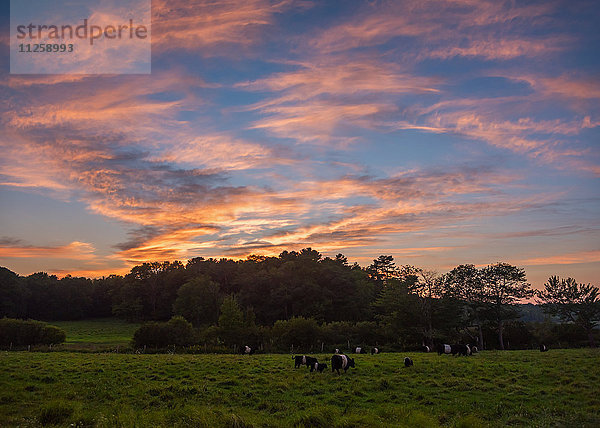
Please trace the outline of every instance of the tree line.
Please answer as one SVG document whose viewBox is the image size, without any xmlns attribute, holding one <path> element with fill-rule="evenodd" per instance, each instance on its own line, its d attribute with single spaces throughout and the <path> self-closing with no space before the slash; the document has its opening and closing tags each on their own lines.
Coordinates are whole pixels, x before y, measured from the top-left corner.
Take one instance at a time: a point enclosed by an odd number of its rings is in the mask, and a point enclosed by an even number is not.
<svg viewBox="0 0 600 428">
<path fill-rule="evenodd" d="M 543 291 L 535 292 L 527 282 L 523 268 L 500 262 L 481 268 L 465 263 L 442 275 L 410 265 L 396 266 L 392 256 L 382 254 L 367 267 L 349 263 L 345 256 L 325 257 L 310 247 L 299 251 L 284 251 L 278 257 L 250 256 L 244 260 L 193 258 L 185 264 L 178 261 L 146 263 L 133 267 L 128 274 L 92 279 L 67 276 L 60 279 L 42 272 L 22 277 L 5 268 L 0 268 L 0 317 L 43 320 L 70 320 L 113 316 L 136 322 L 167 321 L 176 315 L 184 318 L 197 330 L 197 342 L 217 346 L 241 346 L 253 341 L 254 345 L 277 342 L 281 346 L 317 346 L 324 341 L 347 343 L 351 340 L 366 345 L 384 345 L 406 349 L 453 340 L 476 344 L 481 348 L 528 347 L 540 341 L 578 346 L 584 341 L 595 347 L 597 332 L 595 328 L 600 320 L 600 300 L 597 287 L 578 283 L 571 278 L 550 277 Z M 527 323 L 522 320 L 524 299 L 535 300 L 547 315 L 544 322 Z M 299 337 L 313 337 L 303 345 Z"/>
</svg>

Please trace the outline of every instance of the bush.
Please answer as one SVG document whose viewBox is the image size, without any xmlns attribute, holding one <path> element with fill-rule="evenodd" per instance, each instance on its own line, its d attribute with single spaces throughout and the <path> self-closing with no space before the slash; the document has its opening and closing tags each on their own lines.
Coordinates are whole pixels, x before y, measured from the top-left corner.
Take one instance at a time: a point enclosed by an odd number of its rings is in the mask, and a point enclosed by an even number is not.
<svg viewBox="0 0 600 428">
<path fill-rule="evenodd" d="M 192 324 L 180 316 L 177 316 L 168 321 L 166 324 L 167 331 L 171 339 L 171 344 L 179 346 L 186 346 L 194 344 L 196 341 L 196 334 Z"/>
<path fill-rule="evenodd" d="M 46 345 L 62 343 L 66 340 L 66 335 L 65 331 L 55 326 L 47 325 L 42 330 L 42 336 L 41 343 Z"/>
<path fill-rule="evenodd" d="M 196 343 L 196 334 L 194 329 L 191 324 L 182 317 L 173 317 L 169 322 L 151 322 L 143 324 L 134 334 L 133 342 L 135 347 L 141 347 L 145 346 L 153 348 L 165 348 L 172 345 L 181 346 L 188 346 Z"/>
<path fill-rule="evenodd" d="M 288 350 L 292 345 L 295 349 L 307 352 L 317 348 L 318 340 L 321 335 L 321 331 L 316 321 L 312 318 L 294 317 L 289 320 L 280 320 L 276 322 L 271 331 L 273 341 L 278 349 L 283 350 Z"/>
<path fill-rule="evenodd" d="M 66 338 L 66 334 L 64 330 L 54 326 L 48 325 L 42 322 L 31 320 L 23 320 L 4 318 L 0 320 L 0 346 L 6 347 L 13 346 L 17 347 L 42 344 L 45 345 L 58 344 L 64 342 Z"/>
</svg>

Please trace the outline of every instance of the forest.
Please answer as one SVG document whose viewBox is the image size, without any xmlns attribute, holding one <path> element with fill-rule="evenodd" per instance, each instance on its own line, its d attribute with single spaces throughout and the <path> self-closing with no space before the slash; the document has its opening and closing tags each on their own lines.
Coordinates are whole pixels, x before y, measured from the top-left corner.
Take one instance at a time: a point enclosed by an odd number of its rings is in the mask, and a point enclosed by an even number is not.
<svg viewBox="0 0 600 428">
<path fill-rule="evenodd" d="M 533 290 L 527 282 L 524 269 L 502 262 L 479 268 L 469 264 L 461 265 L 443 274 L 408 265 L 397 266 L 392 256 L 382 254 L 367 267 L 349 263 L 346 256 L 324 257 L 316 250 L 307 248 L 300 251 L 284 251 L 278 257 L 250 256 L 243 260 L 194 258 L 185 263 L 174 261 L 144 263 L 134 267 L 125 276 L 116 275 L 95 279 L 68 276 L 61 278 L 41 272 L 22 277 L 6 268 L 0 268 L 0 317 L 52 321 L 115 317 L 133 322 L 145 322 L 150 336 L 155 336 L 147 343 L 158 348 L 169 344 L 173 334 L 167 333 L 167 343 L 151 342 L 157 338 L 147 326 L 177 326 L 182 332 L 182 322 L 193 329 L 193 339 L 186 341 L 213 351 L 236 351 L 247 344 L 266 351 L 312 350 L 344 346 L 347 350 L 354 346 L 378 346 L 388 350 L 414 350 L 440 343 L 456 342 L 476 344 L 480 349 L 519 349 L 536 347 L 541 343 L 559 347 L 595 346 L 599 336 L 600 300 L 597 287 L 551 276 L 541 291 Z M 139 345 L 145 344 L 142 332 L 138 332 Z"/>
</svg>

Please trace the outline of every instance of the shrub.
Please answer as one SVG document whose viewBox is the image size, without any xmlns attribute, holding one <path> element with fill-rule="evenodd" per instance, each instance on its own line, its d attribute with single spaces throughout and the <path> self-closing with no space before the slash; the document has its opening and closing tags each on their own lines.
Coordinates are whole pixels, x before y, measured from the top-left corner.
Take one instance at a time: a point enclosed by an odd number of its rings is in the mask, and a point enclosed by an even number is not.
<svg viewBox="0 0 600 428">
<path fill-rule="evenodd" d="M 191 323 L 187 321 L 181 316 L 177 316 L 168 321 L 166 327 L 169 335 L 171 339 L 171 344 L 179 346 L 186 346 L 194 344 L 196 340 L 196 336 L 195 331 Z"/>
<path fill-rule="evenodd" d="M 181 346 L 193 345 L 196 341 L 196 334 L 191 324 L 182 317 L 175 317 L 167 322 L 150 322 L 144 324 L 134 332 L 133 342 L 135 347 L 141 347 L 145 346 L 153 348 L 165 348 L 172 345 Z"/>
<path fill-rule="evenodd" d="M 65 331 L 57 327 L 46 324 L 42 322 L 31 320 L 23 320 L 4 318 L 0 320 L 0 346 L 7 347 L 11 345 L 17 347 L 42 344 L 46 345 L 62 343 L 66 340 L 66 335 Z"/>
<path fill-rule="evenodd" d="M 315 320 L 311 318 L 294 317 L 289 320 L 280 320 L 276 322 L 271 331 L 273 341 L 279 349 L 289 349 L 292 345 L 295 348 L 307 351 L 311 350 L 317 347 L 318 338 L 321 336 L 320 328 Z"/>
<path fill-rule="evenodd" d="M 65 331 L 55 326 L 47 325 L 42 330 L 42 334 L 41 343 L 46 345 L 62 343 L 66 340 L 66 335 Z"/>
</svg>

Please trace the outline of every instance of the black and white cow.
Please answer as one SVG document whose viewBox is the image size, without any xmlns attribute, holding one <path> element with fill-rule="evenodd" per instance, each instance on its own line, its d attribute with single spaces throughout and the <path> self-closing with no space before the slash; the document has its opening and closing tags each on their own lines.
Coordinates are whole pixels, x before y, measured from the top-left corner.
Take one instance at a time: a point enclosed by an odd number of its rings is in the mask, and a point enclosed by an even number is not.
<svg viewBox="0 0 600 428">
<path fill-rule="evenodd" d="M 340 352 L 339 348 L 336 348 L 334 352 L 336 354 L 340 354 Z"/>
<path fill-rule="evenodd" d="M 373 355 L 375 354 L 379 354 L 380 352 L 379 348 L 375 347 L 374 346 L 371 350 L 371 354 Z"/>
<path fill-rule="evenodd" d="M 355 349 L 355 353 L 357 354 L 361 354 L 365 353 L 365 350 L 361 347 L 356 347 Z"/>
<path fill-rule="evenodd" d="M 471 345 L 470 350 L 471 348 L 471 354 L 475 354 L 479 352 L 478 349 L 479 348 L 475 345 Z"/>
<path fill-rule="evenodd" d="M 340 369 L 343 369 L 345 373 L 350 367 L 355 368 L 355 363 L 354 359 L 350 358 L 344 354 L 336 354 L 331 357 L 332 372 L 337 371 L 338 374 L 340 374 Z"/>
<path fill-rule="evenodd" d="M 447 354 L 451 354 L 452 352 L 452 350 L 451 345 L 445 344 L 439 344 L 437 349 L 438 355 Z"/>
<path fill-rule="evenodd" d="M 241 354 L 244 355 L 250 355 L 254 353 L 254 349 L 246 345 L 242 348 L 241 349 Z"/>
<path fill-rule="evenodd" d="M 316 358 L 304 355 L 300 356 L 292 356 L 293 361 L 294 359 L 295 368 L 299 368 L 301 365 L 305 365 L 310 368 L 313 364 L 318 362 Z"/>
<path fill-rule="evenodd" d="M 313 371 L 317 371 L 321 373 L 327 368 L 327 364 L 323 363 L 315 362 L 311 367 L 310 371 L 313 372 Z"/>
<path fill-rule="evenodd" d="M 466 356 L 471 354 L 471 350 L 469 345 L 457 344 L 455 345 L 441 344 L 438 347 L 438 355 L 447 354 L 457 355 L 461 355 Z"/>
<path fill-rule="evenodd" d="M 421 349 L 422 351 L 427 353 L 430 352 L 431 352 L 431 348 L 429 346 L 425 345 L 423 345 Z"/>
<path fill-rule="evenodd" d="M 407 367 L 413 366 L 414 364 L 411 358 L 407 357 L 405 357 L 404 362 L 404 366 Z"/>
<path fill-rule="evenodd" d="M 547 352 L 549 350 L 547 346 L 544 344 L 540 344 L 540 352 Z"/>
</svg>

